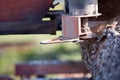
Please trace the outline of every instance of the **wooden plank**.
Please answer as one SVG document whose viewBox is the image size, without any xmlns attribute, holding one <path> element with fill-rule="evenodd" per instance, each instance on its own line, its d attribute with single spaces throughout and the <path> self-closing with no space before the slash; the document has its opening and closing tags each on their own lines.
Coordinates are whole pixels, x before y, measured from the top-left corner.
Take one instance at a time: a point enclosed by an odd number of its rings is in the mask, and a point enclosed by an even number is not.
<svg viewBox="0 0 120 80">
<path fill-rule="evenodd" d="M 16 64 L 15 69 L 16 67 L 16 71 L 15 74 L 19 76 L 23 76 L 23 75 L 27 76 L 30 75 L 40 75 L 55 74 L 70 73 L 82 73 L 86 74 L 90 72 L 88 71 L 83 63 L 84 62 L 62 62 L 64 63 L 58 62 L 47 62 L 43 63 L 39 62 L 33 62 L 31 63 L 26 63 L 20 64 Z"/>
<path fill-rule="evenodd" d="M 91 80 L 88 78 L 71 78 L 59 79 L 53 79 L 43 78 L 39 78 L 34 80 Z M 24 79 L 27 80 L 32 80 L 30 79 Z"/>
<path fill-rule="evenodd" d="M 11 77 L 7 76 L 0 76 L 0 80 L 13 80 Z"/>
</svg>

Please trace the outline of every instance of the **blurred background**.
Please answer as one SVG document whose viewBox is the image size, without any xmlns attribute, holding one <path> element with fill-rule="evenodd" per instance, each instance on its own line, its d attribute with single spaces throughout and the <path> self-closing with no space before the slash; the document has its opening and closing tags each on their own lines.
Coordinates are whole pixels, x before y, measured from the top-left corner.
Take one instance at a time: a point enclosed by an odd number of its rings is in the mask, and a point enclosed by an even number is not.
<svg viewBox="0 0 120 80">
<path fill-rule="evenodd" d="M 61 31 L 59 31 L 58 30 L 57 35 L 44 35 L 46 34 L 40 35 L 39 34 L 33 35 L 0 35 L 0 75 L 8 75 L 14 78 L 16 78 L 14 74 L 15 72 L 15 64 L 23 62 L 32 61 L 48 61 L 52 60 L 65 61 L 79 61 L 81 60 L 80 49 L 79 44 L 70 43 L 54 44 L 46 45 L 42 45 L 41 46 L 40 41 L 49 39 L 57 37 L 61 35 Z M 63 9 L 63 4 L 62 0 L 57 0 L 62 2 L 61 3 L 61 4 L 56 7 L 55 9 Z M 54 9 L 49 9 L 52 10 Z"/>
<path fill-rule="evenodd" d="M 45 45 L 41 45 L 40 42 L 40 41 L 52 38 L 54 38 L 61 35 L 61 32 L 59 31 L 58 30 L 57 35 L 12 35 L 0 36 L 0 75 L 8 75 L 14 77 L 16 76 L 14 76 L 15 68 L 15 64 L 18 63 L 30 61 L 48 61 L 52 60 L 53 62 L 53 60 L 64 61 L 80 61 L 81 59 L 79 44 L 71 43 L 54 44 Z"/>
</svg>

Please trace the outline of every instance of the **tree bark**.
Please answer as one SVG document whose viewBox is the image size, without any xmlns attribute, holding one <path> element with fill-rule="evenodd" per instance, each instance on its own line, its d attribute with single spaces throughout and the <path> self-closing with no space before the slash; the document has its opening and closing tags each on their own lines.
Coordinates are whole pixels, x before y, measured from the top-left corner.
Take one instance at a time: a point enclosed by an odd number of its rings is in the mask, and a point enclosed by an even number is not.
<svg viewBox="0 0 120 80">
<path fill-rule="evenodd" d="M 102 28 L 104 29 L 102 34 L 104 35 L 100 35 L 99 34 L 98 39 L 85 40 L 84 42 L 80 43 L 81 49 L 83 50 L 81 50 L 83 61 L 84 62 L 86 66 L 92 74 L 93 76 L 93 80 L 120 80 L 120 52 L 120 32 L 119 34 L 120 27 L 118 26 L 119 27 L 115 27 L 112 25 L 111 24 L 109 28 Z"/>
</svg>

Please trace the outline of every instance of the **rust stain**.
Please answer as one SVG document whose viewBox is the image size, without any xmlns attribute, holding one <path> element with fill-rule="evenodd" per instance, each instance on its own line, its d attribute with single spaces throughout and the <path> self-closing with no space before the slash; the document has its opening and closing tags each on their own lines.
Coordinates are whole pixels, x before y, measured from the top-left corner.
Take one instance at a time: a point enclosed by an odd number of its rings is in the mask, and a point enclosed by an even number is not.
<svg viewBox="0 0 120 80">
<path fill-rule="evenodd" d="M 74 18 L 73 20 L 74 28 L 74 34 L 79 35 L 78 32 L 79 34 L 78 27 L 78 18 Z"/>
<path fill-rule="evenodd" d="M 0 0 L 0 21 L 9 21 L 24 20 L 28 18 L 28 17 L 32 17 L 32 15 L 39 15 L 44 16 L 45 14 L 48 10 L 51 5 L 53 0 Z"/>
<path fill-rule="evenodd" d="M 64 34 L 63 32 L 64 37 L 65 37 L 67 33 L 66 32 L 66 26 L 67 28 L 66 23 L 65 17 L 64 15 L 62 21 L 63 19 L 63 26 Z"/>
</svg>

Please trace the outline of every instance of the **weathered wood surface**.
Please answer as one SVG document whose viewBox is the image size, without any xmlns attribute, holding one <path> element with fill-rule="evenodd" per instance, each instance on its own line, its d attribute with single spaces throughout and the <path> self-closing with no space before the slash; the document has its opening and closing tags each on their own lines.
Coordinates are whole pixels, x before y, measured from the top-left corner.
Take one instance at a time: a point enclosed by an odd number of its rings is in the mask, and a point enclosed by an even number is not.
<svg viewBox="0 0 120 80">
<path fill-rule="evenodd" d="M 83 62 L 62 62 L 54 61 L 56 62 L 52 61 L 43 62 L 39 61 L 32 61 L 34 62 L 30 62 L 21 64 L 16 64 L 15 69 L 16 67 L 16 71 L 15 74 L 19 76 L 23 76 L 38 75 L 39 76 L 40 75 L 44 76 L 48 74 L 60 74 L 75 73 L 81 73 L 85 74 L 85 75 L 89 73 L 89 72 L 86 68 Z"/>
<path fill-rule="evenodd" d="M 120 79 L 119 74 L 120 76 L 120 54 L 119 56 L 120 50 L 120 32 L 119 34 L 120 29 L 119 25 L 116 25 L 116 22 L 112 21 L 114 22 L 109 25 L 106 24 L 108 24 L 107 22 L 103 24 L 101 24 L 101 25 L 94 28 L 93 31 L 96 33 L 101 33 L 99 34 L 98 35 L 98 39 L 94 39 L 93 41 L 93 39 L 84 41 L 83 43 L 80 43 L 82 51 L 82 54 L 83 60 L 89 70 L 93 75 L 93 80 L 118 80 Z M 101 28 L 101 30 L 97 32 L 97 28 Z M 102 25 L 102 29 L 101 27 Z"/>
<path fill-rule="evenodd" d="M 120 80 L 120 76 L 119 78 L 120 72 L 120 32 L 119 34 L 116 30 L 115 32 L 110 31 L 107 33 L 106 40 L 102 43 L 102 47 L 101 45 L 99 52 L 97 53 L 97 57 L 95 62 L 96 64 L 96 69 L 94 73 L 94 80 Z"/>
</svg>

